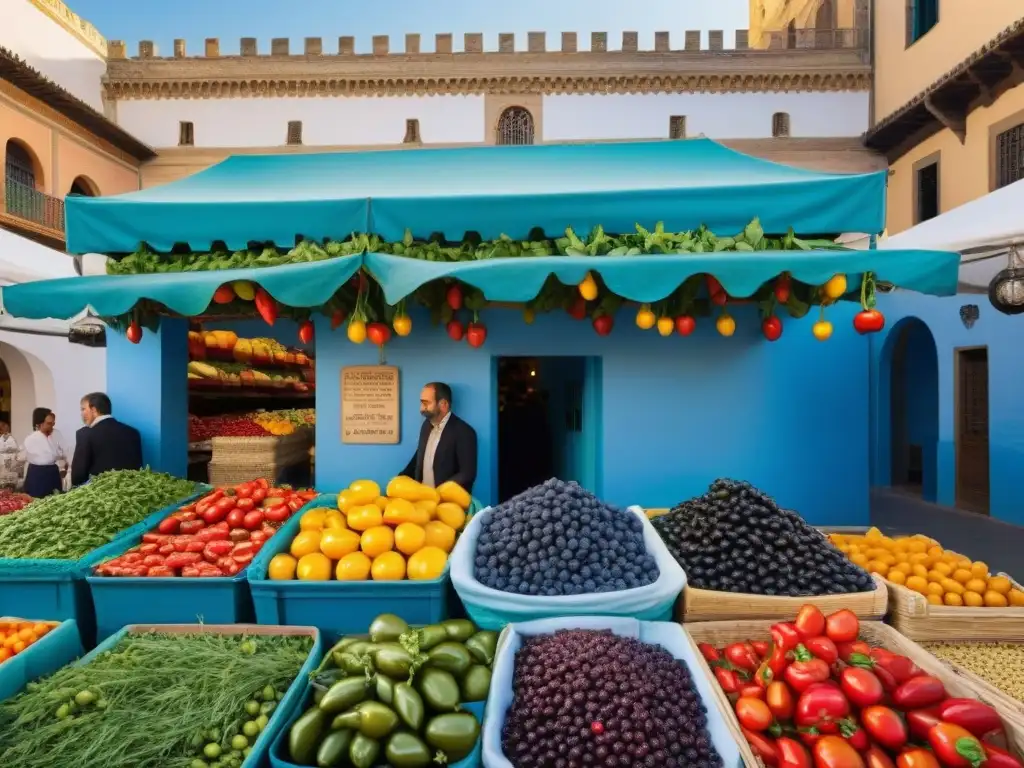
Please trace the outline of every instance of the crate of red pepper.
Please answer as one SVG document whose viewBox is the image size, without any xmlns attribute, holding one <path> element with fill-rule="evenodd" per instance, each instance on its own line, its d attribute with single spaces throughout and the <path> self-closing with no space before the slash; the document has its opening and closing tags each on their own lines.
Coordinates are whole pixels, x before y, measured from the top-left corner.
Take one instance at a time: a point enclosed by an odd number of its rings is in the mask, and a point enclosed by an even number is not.
<svg viewBox="0 0 1024 768">
<path fill-rule="evenodd" d="M 221 487 L 169 514 L 153 529 L 130 541 L 121 553 L 97 566 L 87 580 L 94 601 L 99 639 L 105 638 L 130 623 L 235 623 L 255 620 L 244 572 L 247 565 L 282 524 L 317 496 L 317 492 L 274 487 L 264 478 L 228 487 Z"/>
<path fill-rule="evenodd" d="M 12 513 L 18 511 L 26 506 L 33 501 L 32 497 L 26 494 L 17 492 L 7 489 L 0 489 L 0 516 Z"/>
<path fill-rule="evenodd" d="M 715 689 L 744 750 L 747 765 L 782 768 L 1023 768 L 1024 719 L 999 703 L 987 701 L 977 688 L 946 668 L 925 650 L 880 621 L 860 622 L 854 613 L 844 609 L 826 616 L 814 605 L 804 605 L 792 622 L 748 621 L 690 623 L 683 627 L 701 657 L 702 670 L 717 682 Z"/>
</svg>

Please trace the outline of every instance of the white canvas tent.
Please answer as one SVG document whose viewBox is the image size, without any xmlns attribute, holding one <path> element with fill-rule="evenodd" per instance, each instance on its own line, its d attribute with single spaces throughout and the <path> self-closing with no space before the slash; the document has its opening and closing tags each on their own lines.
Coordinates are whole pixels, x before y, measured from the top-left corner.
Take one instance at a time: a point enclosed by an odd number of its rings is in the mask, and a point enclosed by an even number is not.
<svg viewBox="0 0 1024 768">
<path fill-rule="evenodd" d="M 1024 256 L 1024 181 L 1018 181 L 940 215 L 893 236 L 878 242 L 878 249 L 926 249 L 956 251 L 962 254 L 959 282 L 962 292 L 987 292 L 989 283 L 996 274 L 1008 266 L 1008 254 L 1011 247 L 1017 244 Z"/>
</svg>

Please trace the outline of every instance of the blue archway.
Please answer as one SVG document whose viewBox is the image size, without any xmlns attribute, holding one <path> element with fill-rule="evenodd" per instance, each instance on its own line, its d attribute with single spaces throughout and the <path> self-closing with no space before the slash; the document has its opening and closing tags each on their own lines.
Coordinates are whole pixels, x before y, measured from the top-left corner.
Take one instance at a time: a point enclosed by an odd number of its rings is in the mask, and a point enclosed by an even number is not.
<svg viewBox="0 0 1024 768">
<path fill-rule="evenodd" d="M 927 324 L 915 317 L 905 317 L 897 323 L 886 336 L 879 360 L 877 415 L 878 438 L 875 483 L 904 491 L 931 502 L 937 501 L 937 457 L 939 428 L 938 359 L 935 339 Z"/>
</svg>

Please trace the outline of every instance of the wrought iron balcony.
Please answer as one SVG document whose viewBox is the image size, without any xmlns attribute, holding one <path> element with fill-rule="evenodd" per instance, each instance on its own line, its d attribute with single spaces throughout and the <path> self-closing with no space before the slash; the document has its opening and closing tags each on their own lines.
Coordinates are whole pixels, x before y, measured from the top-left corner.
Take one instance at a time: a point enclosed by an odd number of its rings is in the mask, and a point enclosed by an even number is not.
<svg viewBox="0 0 1024 768">
<path fill-rule="evenodd" d="M 49 231 L 63 234 L 65 229 L 65 210 L 64 201 L 39 191 L 10 177 L 6 177 L 4 188 L 4 212 L 15 219 L 21 219 Z"/>
</svg>

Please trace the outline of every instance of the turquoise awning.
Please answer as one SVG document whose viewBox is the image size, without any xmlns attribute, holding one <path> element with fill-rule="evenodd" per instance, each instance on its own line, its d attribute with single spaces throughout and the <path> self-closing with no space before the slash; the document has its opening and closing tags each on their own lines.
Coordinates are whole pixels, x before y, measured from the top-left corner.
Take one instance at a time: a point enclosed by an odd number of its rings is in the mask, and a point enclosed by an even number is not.
<svg viewBox="0 0 1024 768">
<path fill-rule="evenodd" d="M 732 234 L 758 216 L 766 233 L 781 234 L 792 228 L 799 234 L 878 233 L 884 228 L 886 172 L 851 175 L 823 173 L 790 167 L 743 155 L 705 138 L 681 141 L 410 150 L 343 153 L 233 156 L 196 174 L 162 186 L 110 197 L 69 197 L 66 202 L 67 245 L 71 253 L 127 253 L 144 242 L 161 253 L 182 242 L 198 252 L 221 240 L 233 251 L 254 240 L 291 248 L 299 235 L 312 240 L 343 239 L 355 232 L 375 233 L 387 240 L 400 240 L 407 228 L 422 239 L 437 231 L 457 242 L 469 230 L 491 240 L 503 234 L 523 240 L 534 227 L 559 235 L 568 226 L 581 233 L 601 224 L 607 232 L 632 232 L 637 222 L 648 227 L 661 220 L 670 231 L 684 231 L 705 224 L 714 232 Z"/>
<path fill-rule="evenodd" d="M 258 283 L 279 301 L 294 307 L 317 307 L 324 303 L 363 265 L 382 286 L 387 301 L 393 304 L 432 280 L 454 277 L 481 290 L 489 301 L 524 302 L 534 299 L 550 274 L 567 284 L 578 284 L 589 270 L 599 274 L 609 289 L 623 298 L 639 302 L 653 302 L 665 297 L 692 274 L 713 273 L 730 295 L 742 298 L 753 293 L 760 285 L 787 270 L 797 280 L 815 285 L 824 283 L 837 272 L 853 276 L 868 271 L 903 288 L 935 295 L 953 295 L 956 291 L 960 255 L 941 251 L 819 251 L 724 252 L 709 254 L 655 255 L 624 257 L 522 257 L 463 262 L 432 262 L 376 253 L 342 257 L 316 262 L 265 268 L 117 276 L 78 277 L 28 283 L 2 288 L 3 309 L 15 317 L 68 319 L 91 306 L 100 317 L 126 314 L 140 299 L 156 300 L 181 315 L 198 315 L 206 309 L 218 285 L 242 279 Z"/>
</svg>

